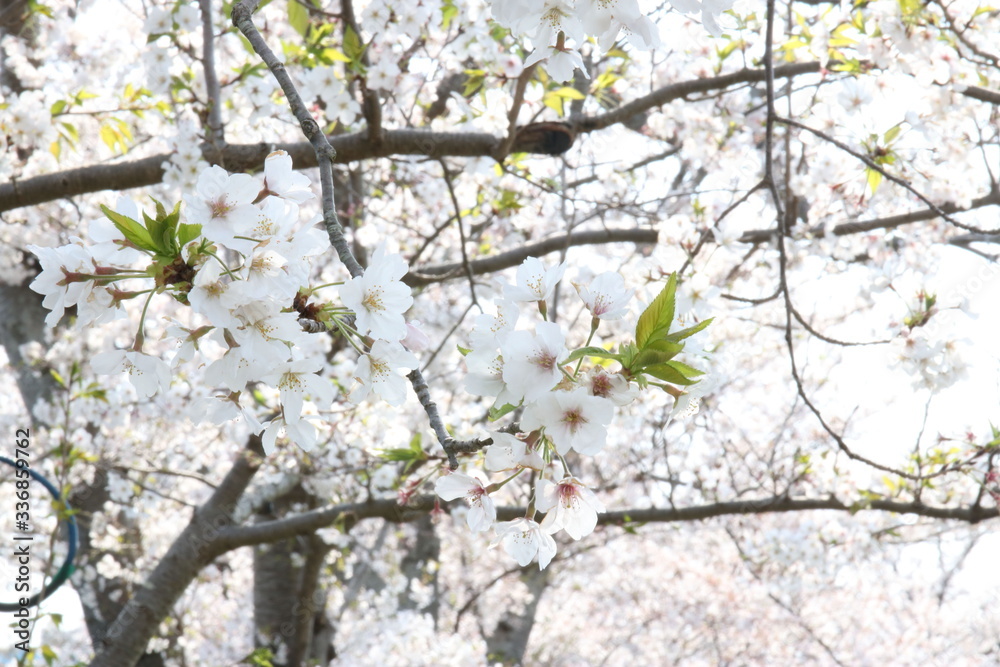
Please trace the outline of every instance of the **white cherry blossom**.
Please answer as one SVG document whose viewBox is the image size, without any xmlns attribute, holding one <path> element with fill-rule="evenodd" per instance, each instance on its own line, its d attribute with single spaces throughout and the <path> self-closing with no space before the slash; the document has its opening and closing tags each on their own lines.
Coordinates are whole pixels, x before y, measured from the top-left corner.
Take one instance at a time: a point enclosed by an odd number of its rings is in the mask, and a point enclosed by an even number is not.
<svg viewBox="0 0 1000 667">
<path fill-rule="evenodd" d="M 102 374 L 111 374 L 121 372 L 127 373 L 130 381 L 139 395 L 144 398 L 150 397 L 160 391 L 166 392 L 170 385 L 170 368 L 165 362 L 158 358 L 132 350 L 115 350 L 98 354 L 91 360 L 91 365 L 96 372 Z"/>
<path fill-rule="evenodd" d="M 496 508 L 493 500 L 486 490 L 488 483 L 480 474 L 467 475 L 459 472 L 453 472 L 439 478 L 435 484 L 435 492 L 443 499 L 449 501 L 464 497 L 468 502 L 470 507 L 466 517 L 469 528 L 475 532 L 480 532 L 488 530 L 496 520 Z"/>
<path fill-rule="evenodd" d="M 408 267 L 400 255 L 387 253 L 384 245 L 380 245 L 373 254 L 369 265 L 362 276 L 355 277 L 340 287 L 340 298 L 346 306 L 355 312 L 357 330 L 363 334 L 371 333 L 373 338 L 391 341 L 399 341 L 407 335 L 404 313 L 413 303 L 410 288 L 399 281 L 407 273 Z"/>
<path fill-rule="evenodd" d="M 401 405 L 406 398 L 406 380 L 396 371 L 400 369 L 412 370 L 419 367 L 419 362 L 412 353 L 404 349 L 400 343 L 394 341 L 376 340 L 368 354 L 362 355 L 358 362 L 354 378 L 357 384 L 350 394 L 349 399 L 352 403 L 358 404 L 366 398 L 370 392 L 374 392 L 389 404 L 395 406 Z"/>
<path fill-rule="evenodd" d="M 265 160 L 264 167 L 264 186 L 268 194 L 300 204 L 315 196 L 311 189 L 311 183 L 308 177 L 293 170 L 291 156 L 283 150 L 278 150 L 269 154 Z"/>
<path fill-rule="evenodd" d="M 590 395 L 585 388 L 579 387 L 571 391 L 552 391 L 526 407 L 520 426 L 525 430 L 545 429 L 545 434 L 553 442 L 559 454 L 565 455 L 571 448 L 584 455 L 594 455 L 604 448 L 608 427 L 614 415 L 614 404 L 606 399 Z"/>
<path fill-rule="evenodd" d="M 562 374 L 558 362 L 567 356 L 564 333 L 559 325 L 551 322 L 542 322 L 537 325 L 535 334 L 525 331 L 516 331 L 509 334 L 501 349 L 504 364 L 503 369 L 503 379 L 508 389 L 515 395 L 529 401 L 535 400 L 543 395 L 560 381 Z"/>
<path fill-rule="evenodd" d="M 495 351 L 490 350 L 474 351 L 464 358 L 468 371 L 464 382 L 466 390 L 471 394 L 478 396 L 487 396 L 496 397 L 495 405 L 500 406 L 507 404 L 516 405 L 522 400 L 522 396 L 511 390 L 503 379 L 504 365 L 503 357 Z"/>
<path fill-rule="evenodd" d="M 495 527 L 496 537 L 491 546 L 503 545 L 505 552 L 513 558 L 522 567 L 526 566 L 537 556 L 539 569 L 545 569 L 555 555 L 557 548 L 554 540 L 536 521 L 521 517 L 510 521 L 497 523 Z"/>
<path fill-rule="evenodd" d="M 489 434 L 494 443 L 485 449 L 485 466 L 488 470 L 495 471 L 513 470 L 519 468 L 530 468 L 536 470 L 542 470 L 546 464 L 536 449 L 528 450 L 525 442 L 511 434 L 500 432 L 493 432 Z"/>
<path fill-rule="evenodd" d="M 612 373 L 599 366 L 589 370 L 584 374 L 580 384 L 592 395 L 611 400 L 616 406 L 621 407 L 633 402 L 639 393 L 639 386 L 628 381 L 621 373 Z"/>
<path fill-rule="evenodd" d="M 547 514 L 541 523 L 542 528 L 551 534 L 562 529 L 575 540 L 579 540 L 593 532 L 597 522 L 597 514 L 605 511 L 605 507 L 593 492 L 575 477 L 566 477 L 556 484 L 547 479 L 540 479 L 536 486 L 536 509 Z"/>
<path fill-rule="evenodd" d="M 211 241 L 232 248 L 235 237 L 243 235 L 252 227 L 259 210 L 252 204 L 260 191 L 260 185 L 256 179 L 248 174 L 230 174 L 223 168 L 216 165 L 202 172 L 198 179 L 194 194 L 184 196 L 187 205 L 186 214 L 190 222 L 202 225 L 202 234 Z"/>
<path fill-rule="evenodd" d="M 295 424 L 300 420 L 306 395 L 311 397 L 313 402 L 321 409 L 327 409 L 333 400 L 334 393 L 332 383 L 316 374 L 323 369 L 323 362 L 317 358 L 286 360 L 259 378 L 264 382 L 279 389 L 284 419 L 289 424 Z"/>
<path fill-rule="evenodd" d="M 518 268 L 516 276 L 517 281 L 515 285 L 505 285 L 504 294 L 506 298 L 516 302 L 534 302 L 547 300 L 554 290 L 556 285 L 562 278 L 566 268 L 565 262 L 547 270 L 539 258 L 529 257 Z"/>
<path fill-rule="evenodd" d="M 620 319 L 628 313 L 628 303 L 634 294 L 634 290 L 625 288 L 624 280 L 620 273 L 612 272 L 605 272 L 595 277 L 589 284 L 585 286 L 574 283 L 579 295 L 594 318 L 608 320 L 615 320 Z"/>
<path fill-rule="evenodd" d="M 485 348 L 496 348 L 502 343 L 508 333 L 514 330 L 519 316 L 519 309 L 514 301 L 503 299 L 494 300 L 496 310 L 495 314 L 485 313 L 476 316 L 470 336 L 470 342 L 473 349 L 478 350 Z"/>
</svg>

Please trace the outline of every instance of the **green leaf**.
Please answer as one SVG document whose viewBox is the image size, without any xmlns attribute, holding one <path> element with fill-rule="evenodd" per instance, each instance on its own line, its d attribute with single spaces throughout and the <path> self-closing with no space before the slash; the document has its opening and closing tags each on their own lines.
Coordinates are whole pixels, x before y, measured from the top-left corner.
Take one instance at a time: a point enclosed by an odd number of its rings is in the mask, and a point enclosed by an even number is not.
<svg viewBox="0 0 1000 667">
<path fill-rule="evenodd" d="M 454 0 L 444 0 L 442 3 L 442 19 L 441 28 L 447 31 L 453 19 L 457 16 L 459 12 Z"/>
<path fill-rule="evenodd" d="M 639 317 L 636 328 L 636 342 L 640 348 L 645 348 L 650 341 L 664 336 L 668 331 L 674 315 L 675 295 L 677 278 L 675 273 L 671 273 L 666 285 L 660 293 Z"/>
<path fill-rule="evenodd" d="M 397 462 L 421 460 L 426 460 L 426 454 L 420 449 L 415 450 L 410 448 L 388 448 L 384 449 L 376 449 L 371 451 L 375 456 L 384 460 Z"/>
<path fill-rule="evenodd" d="M 591 346 L 577 349 L 572 352 L 562 363 L 569 363 L 584 357 L 594 357 L 604 359 L 609 359 L 621 362 L 621 355 L 609 351 L 603 348 Z"/>
<path fill-rule="evenodd" d="M 359 61 L 365 49 L 365 45 L 361 41 L 358 35 L 350 27 L 346 27 L 344 35 L 343 50 L 346 55 L 350 57 L 352 62 Z"/>
<path fill-rule="evenodd" d="M 628 367 L 633 373 L 643 371 L 646 367 L 654 366 L 665 363 L 669 361 L 683 350 L 683 344 L 662 340 L 658 340 L 651 343 L 641 350 L 635 356 Z"/>
<path fill-rule="evenodd" d="M 153 242 L 146 228 L 136 221 L 111 209 L 104 205 L 101 205 L 101 209 L 104 213 L 115 225 L 128 241 L 137 247 L 143 249 L 153 252 L 157 252 L 158 248 Z"/>
<path fill-rule="evenodd" d="M 704 375 L 704 372 L 678 361 L 671 361 L 664 364 L 671 367 L 680 372 L 688 378 L 692 378 L 700 375 Z"/>
<path fill-rule="evenodd" d="M 54 369 L 49 369 L 50 374 L 54 380 L 59 386 L 63 388 L 68 388 L 65 379 Z"/>
<path fill-rule="evenodd" d="M 697 380 L 691 380 L 684 376 L 683 374 L 668 363 L 664 363 L 647 367 L 642 370 L 643 373 L 675 385 L 691 385 L 696 384 Z"/>
<path fill-rule="evenodd" d="M 202 227 L 200 224 L 191 224 L 185 223 L 179 225 L 177 233 L 178 244 L 182 247 L 186 246 L 190 242 L 200 236 Z"/>
<path fill-rule="evenodd" d="M 595 93 L 609 87 L 621 78 L 610 70 L 602 73 L 603 74 L 598 75 L 591 87 L 591 91 Z"/>
<path fill-rule="evenodd" d="M 242 659 L 239 663 L 253 667 L 273 667 L 272 661 L 274 657 L 273 652 L 268 648 L 256 648 L 252 653 Z"/>
<path fill-rule="evenodd" d="M 885 132 L 884 137 L 884 143 L 887 145 L 894 141 L 898 136 L 901 132 L 902 128 L 901 124 L 897 124 Z"/>
<path fill-rule="evenodd" d="M 865 169 L 867 183 L 871 191 L 872 195 L 874 195 L 878 188 L 883 178 L 882 173 L 877 170 L 870 168 Z"/>
<path fill-rule="evenodd" d="M 464 71 L 468 78 L 466 80 L 463 85 L 463 96 L 469 98 L 481 89 L 484 83 L 486 74 L 484 70 L 478 69 L 469 69 Z"/>
<path fill-rule="evenodd" d="M 288 21 L 291 26 L 300 36 L 305 37 L 308 31 L 310 20 L 309 11 L 300 0 L 289 0 L 288 5 Z"/>
<path fill-rule="evenodd" d="M 59 123 L 63 131 L 61 132 L 73 145 L 79 142 L 79 133 L 75 125 L 68 123 Z"/>
<path fill-rule="evenodd" d="M 350 58 L 346 56 L 343 52 L 334 48 L 330 47 L 322 50 L 320 54 L 321 59 L 331 64 L 334 62 L 351 62 Z"/>
<path fill-rule="evenodd" d="M 665 337 L 665 341 L 678 342 L 687 338 L 705 329 L 715 318 L 709 318 L 691 327 L 672 333 Z"/>
<path fill-rule="evenodd" d="M 54 117 L 60 114 L 66 109 L 67 103 L 65 100 L 57 100 L 50 108 L 50 115 Z"/>
<path fill-rule="evenodd" d="M 152 242 L 157 246 L 157 252 L 168 250 L 162 245 L 165 229 L 162 218 L 158 216 L 154 219 L 143 211 L 142 213 L 144 220 L 146 229 Z M 160 254 L 167 254 L 165 252 Z"/>
<path fill-rule="evenodd" d="M 498 408 L 492 405 L 489 411 L 488 417 L 490 421 L 495 421 L 516 409 L 519 406 L 508 404 Z"/>
</svg>

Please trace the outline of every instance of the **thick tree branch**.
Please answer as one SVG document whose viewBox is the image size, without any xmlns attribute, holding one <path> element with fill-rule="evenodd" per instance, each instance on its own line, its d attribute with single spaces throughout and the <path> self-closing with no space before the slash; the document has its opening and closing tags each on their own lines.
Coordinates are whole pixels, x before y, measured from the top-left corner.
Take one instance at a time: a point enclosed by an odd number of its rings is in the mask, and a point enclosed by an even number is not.
<svg viewBox="0 0 1000 667">
<path fill-rule="evenodd" d="M 43 203 L 67 197 L 106 190 L 123 190 L 162 183 L 164 171 L 161 165 L 171 157 L 168 152 L 137 160 L 83 167 L 0 184 L 0 212 Z M 410 129 L 384 130 L 378 134 L 382 141 L 372 141 L 366 129 L 355 133 L 327 138 L 336 152 L 335 163 L 345 164 L 367 159 L 397 155 L 423 156 L 434 159 L 446 157 L 495 157 L 505 140 L 486 133 L 438 132 Z M 707 93 L 736 85 L 764 81 L 764 69 L 744 69 L 730 74 L 671 84 L 605 113 L 590 117 L 575 118 L 571 125 L 575 133 L 596 131 L 627 120 L 635 115 L 696 93 Z M 275 144 L 226 144 L 218 153 L 206 147 L 205 158 L 213 164 L 221 164 L 231 171 L 252 171 L 260 168 L 267 154 L 278 148 L 291 154 L 296 169 L 317 167 L 314 149 L 309 142 Z M 787 64 L 773 69 L 775 78 L 788 78 L 822 71 L 819 62 Z M 1000 93 L 969 85 L 957 91 L 968 97 L 993 104 L 1000 104 Z"/>
<path fill-rule="evenodd" d="M 469 262 L 467 267 L 462 263 L 455 263 L 427 266 L 415 268 L 403 278 L 403 282 L 413 287 L 422 286 L 464 276 L 467 269 L 474 275 L 488 274 L 519 265 L 528 257 L 539 257 L 552 252 L 557 252 L 573 246 L 619 243 L 656 244 L 659 234 L 653 229 L 604 229 L 572 233 L 564 236 L 550 238 L 493 256 Z"/>
<path fill-rule="evenodd" d="M 135 664 L 141 657 L 149 640 L 201 569 L 224 552 L 218 548 L 217 538 L 221 530 L 233 525 L 236 505 L 260 465 L 263 449 L 259 438 L 254 436 L 208 501 L 196 511 L 187 526 L 174 542 L 143 585 L 139 588 L 109 628 L 90 667 L 116 667 Z"/>
<path fill-rule="evenodd" d="M 878 229 L 890 229 L 907 224 L 929 220 L 939 217 L 938 212 L 932 209 L 923 209 L 907 213 L 864 221 L 852 221 L 840 223 L 831 228 L 829 232 L 836 236 L 843 236 L 871 231 Z M 950 203 L 939 206 L 940 210 L 950 214 L 966 212 L 992 205 L 1000 205 L 1000 190 L 996 190 L 991 193 L 973 200 L 969 206 L 962 208 Z M 743 243 L 765 243 L 771 240 L 778 233 L 777 229 L 749 230 L 738 239 Z M 823 234 L 825 229 L 822 224 L 809 230 L 816 234 Z"/>
<path fill-rule="evenodd" d="M 917 502 L 875 499 L 859 505 L 850 505 L 833 497 L 821 498 L 792 498 L 785 495 L 758 499 L 721 502 L 682 508 L 661 508 L 631 509 L 609 512 L 599 515 L 598 522 L 603 525 L 621 525 L 699 521 L 726 516 L 797 512 L 815 510 L 828 510 L 852 512 L 867 510 L 898 514 L 908 514 L 940 520 L 951 520 L 974 524 L 1000 516 L 997 508 L 932 506 Z M 222 553 L 241 547 L 282 540 L 296 535 L 307 534 L 328 526 L 343 518 L 354 522 L 366 519 L 378 518 L 399 523 L 412 521 L 432 510 L 438 502 L 443 506 L 448 504 L 431 495 L 412 499 L 406 506 L 400 506 L 395 498 L 372 500 L 366 502 L 335 505 L 272 521 L 252 525 L 227 527 L 220 530 L 211 545 L 213 550 Z M 526 514 L 524 507 L 502 507 L 497 509 L 498 520 L 510 520 Z"/>
<path fill-rule="evenodd" d="M 170 158 L 169 152 L 139 160 L 106 165 L 96 165 L 0 184 L 0 212 L 101 190 L 121 190 L 161 183 L 164 173 L 161 165 Z M 343 164 L 366 159 L 396 155 L 418 155 L 430 158 L 496 156 L 505 140 L 486 133 L 453 133 L 406 129 L 380 131 L 381 141 L 372 141 L 367 130 L 328 138 L 336 153 L 335 162 Z M 623 121 L 631 116 L 695 93 L 709 92 L 735 85 L 763 80 L 763 70 L 744 69 L 730 74 L 669 85 L 604 114 L 575 119 L 573 125 L 577 133 L 599 130 Z M 229 171 L 248 171 L 261 168 L 264 158 L 272 150 L 281 148 L 290 154 L 297 169 L 317 167 L 314 148 L 307 142 L 283 144 L 226 145 L 220 152 L 205 156 L 211 163 L 224 165 Z M 786 77 L 821 71 L 819 62 L 786 65 L 775 69 L 775 76 Z"/>
</svg>

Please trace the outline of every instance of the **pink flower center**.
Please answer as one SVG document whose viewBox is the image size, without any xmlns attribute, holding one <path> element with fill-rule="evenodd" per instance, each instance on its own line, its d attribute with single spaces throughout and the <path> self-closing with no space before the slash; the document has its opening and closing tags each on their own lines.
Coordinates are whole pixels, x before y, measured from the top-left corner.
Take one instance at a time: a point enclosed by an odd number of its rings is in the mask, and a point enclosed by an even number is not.
<svg viewBox="0 0 1000 667">
<path fill-rule="evenodd" d="M 547 351 L 542 350 L 536 353 L 532 360 L 532 363 L 545 370 L 551 370 L 555 368 L 557 358 Z"/>
<path fill-rule="evenodd" d="M 588 421 L 577 407 L 566 412 L 565 411 L 562 421 L 567 424 L 571 432 L 575 433 L 580 428 L 589 422 Z"/>
<path fill-rule="evenodd" d="M 594 376 L 592 380 L 592 392 L 594 396 L 603 397 L 608 397 L 611 392 L 611 382 L 610 377 L 603 373 Z"/>
</svg>

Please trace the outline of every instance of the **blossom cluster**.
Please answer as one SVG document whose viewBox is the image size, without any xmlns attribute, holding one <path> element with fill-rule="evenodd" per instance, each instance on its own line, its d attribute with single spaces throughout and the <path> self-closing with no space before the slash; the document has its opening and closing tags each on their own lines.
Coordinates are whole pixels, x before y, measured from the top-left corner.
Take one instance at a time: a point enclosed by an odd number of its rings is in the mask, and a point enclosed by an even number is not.
<svg viewBox="0 0 1000 667">
<path fill-rule="evenodd" d="M 375 342 L 357 366 L 360 385 L 350 396 L 357 403 L 372 390 L 394 404 L 406 393 L 400 377 L 392 372 L 397 367 L 416 368 L 416 359 L 399 345 L 409 329 L 402 316 L 412 301 L 408 288 L 398 280 L 408 270 L 402 258 L 378 249 L 368 270 L 340 288 L 346 308 L 308 302 L 317 288 L 310 288 L 311 259 L 330 246 L 326 233 L 311 224 L 299 229 L 300 204 L 313 197 L 308 178 L 293 171 L 290 155 L 278 150 L 266 158 L 262 177 L 229 173 L 217 165 L 202 171 L 193 192 L 185 196 L 185 223 L 180 222 L 180 205 L 169 213 L 158 201 L 156 217 L 141 212 L 133 201 L 119 200 L 115 211 L 104 207 L 107 218 L 91 223 L 89 244 L 78 238 L 59 248 L 29 246 L 43 268 L 30 287 L 45 296 L 43 305 L 51 310 L 45 322 L 53 328 L 71 306 L 76 308 L 75 325 L 80 328 L 127 316 L 122 303 L 142 296 L 146 299 L 133 346 L 96 354 L 91 365 L 97 373 L 126 372 L 141 398 L 168 390 L 173 368 L 206 352 L 206 340 L 214 342 L 225 351 L 206 365 L 205 380 L 220 391 L 213 399 L 197 407 L 201 417 L 218 424 L 242 417 L 260 437 L 268 454 L 281 433 L 307 450 L 317 443 L 317 410 L 327 409 L 334 399 L 334 384 L 320 376 L 324 361 L 306 355 L 308 333 L 332 325 L 357 338 L 369 333 Z M 187 327 L 176 321 L 165 328 L 165 337 L 176 340 L 177 351 L 169 363 L 145 351 L 148 301 L 165 292 L 192 309 L 196 325 Z M 262 423 L 245 397 L 248 384 L 263 383 L 278 390 L 280 407 Z"/>
<path fill-rule="evenodd" d="M 571 460 L 601 453 L 616 408 L 630 404 L 651 378 L 691 385 L 690 377 L 701 373 L 669 359 L 682 348 L 666 334 L 673 315 L 673 279 L 640 319 L 636 334 L 643 353 L 630 344 L 622 346 L 617 354 L 589 345 L 602 321 L 624 318 L 632 293 L 619 273 L 609 272 L 598 275 L 588 285 L 573 285 L 592 318 L 588 344 L 572 353 L 566 346 L 566 333 L 560 324 L 548 320 L 547 302 L 565 271 L 565 264 L 548 268 L 531 256 L 518 268 L 516 284 L 505 285 L 503 297 L 495 301 L 496 313 L 478 315 L 470 335 L 472 349 L 466 353 L 468 393 L 495 398 L 490 417 L 496 419 L 521 407 L 523 412 L 516 428 L 493 431 L 483 460 L 486 471 L 505 474 L 504 480 L 492 483 L 482 471 L 452 472 L 438 479 L 435 492 L 445 500 L 467 499 L 470 507 L 465 517 L 471 531 L 496 530 L 496 540 L 522 567 L 537 557 L 540 568 L 545 568 L 557 552 L 553 534 L 561 530 L 577 541 L 593 531 L 604 505 L 571 470 Z M 527 516 L 499 523 L 492 494 L 527 470 L 533 473 L 532 499 Z M 535 304 L 543 319 L 530 330 L 517 328 L 521 306 Z M 584 357 L 620 362 L 622 369 L 614 373 L 598 362 L 583 370 Z M 659 384 L 679 399 L 684 394 Z M 684 376 L 666 371 L 675 367 L 684 371 Z M 534 519 L 535 511 L 546 513 L 540 522 Z M 694 332 L 674 333 L 679 340 Z"/>
<path fill-rule="evenodd" d="M 547 0 L 540 2 L 529 0 L 492 0 L 491 6 L 494 19 L 517 35 L 529 38 L 534 48 L 523 64 L 527 67 L 545 60 L 548 73 L 557 81 L 570 81 L 575 70 L 579 69 L 584 76 L 588 76 L 579 47 L 591 36 L 595 37 L 598 47 L 605 52 L 611 49 L 623 32 L 631 45 L 641 50 L 649 50 L 661 46 L 658 28 L 640 9 L 638 0 Z M 718 23 L 719 15 L 733 6 L 735 0 L 672 0 L 670 4 L 683 13 L 700 13 L 705 27 L 712 35 L 719 35 L 722 31 Z M 567 39 L 576 44 L 575 48 L 567 45 Z"/>
</svg>

